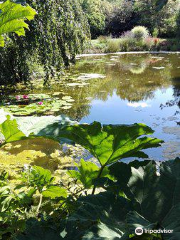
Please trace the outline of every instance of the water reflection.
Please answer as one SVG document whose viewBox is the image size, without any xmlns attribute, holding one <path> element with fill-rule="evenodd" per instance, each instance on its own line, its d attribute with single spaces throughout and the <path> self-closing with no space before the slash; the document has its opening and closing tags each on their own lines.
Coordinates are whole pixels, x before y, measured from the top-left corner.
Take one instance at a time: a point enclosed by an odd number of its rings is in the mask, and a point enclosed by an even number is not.
<svg viewBox="0 0 180 240">
<path fill-rule="evenodd" d="M 30 93 L 44 93 L 52 95 L 55 93 L 57 97 L 61 98 L 63 93 L 66 96 L 70 96 L 75 100 L 70 109 L 61 109 L 53 115 L 65 114 L 77 121 L 89 123 L 95 121 L 99 121 L 106 124 L 129 124 L 137 122 L 142 122 L 152 127 L 155 131 L 155 136 L 165 140 L 164 148 L 160 148 L 149 152 L 150 157 L 160 160 L 167 159 L 173 157 L 180 156 L 180 133 L 179 129 L 180 115 L 180 56 L 176 54 L 155 54 L 157 55 L 144 54 L 116 55 L 111 55 L 82 57 L 63 80 L 59 82 L 55 80 L 50 89 L 46 89 L 40 88 L 36 82 L 34 90 Z M 20 93 L 25 92 L 21 88 Z"/>
<path fill-rule="evenodd" d="M 180 105 L 180 60 L 178 56 L 174 54 L 172 55 L 130 55 L 110 56 L 82 58 L 75 69 L 82 73 L 97 73 L 106 75 L 105 79 L 89 80 L 89 85 L 83 88 L 85 91 L 78 91 L 78 88 L 74 90 L 74 98 L 77 93 L 83 104 L 85 110 L 89 106 L 90 106 L 81 121 L 90 123 L 95 120 L 104 123 L 120 124 L 125 123 L 130 124 L 136 122 L 142 122 L 147 124 L 155 130 L 155 136 L 163 139 L 167 142 L 163 149 L 154 150 L 150 152 L 150 157 L 161 160 L 180 155 L 180 135 L 179 130 L 173 128 L 178 128 L 179 118 L 180 113 L 179 109 Z M 69 114 L 73 117 L 70 110 Z"/>
</svg>

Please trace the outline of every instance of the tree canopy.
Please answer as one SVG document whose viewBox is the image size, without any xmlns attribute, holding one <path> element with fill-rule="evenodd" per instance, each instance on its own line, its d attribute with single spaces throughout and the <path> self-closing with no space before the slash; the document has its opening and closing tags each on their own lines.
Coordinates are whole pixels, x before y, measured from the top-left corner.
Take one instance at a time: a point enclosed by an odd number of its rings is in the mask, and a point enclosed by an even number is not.
<svg viewBox="0 0 180 240">
<path fill-rule="evenodd" d="M 47 81 L 50 77 L 55 76 L 56 70 L 60 73 L 64 66 L 68 66 L 71 59 L 74 60 L 75 56 L 83 50 L 86 42 L 90 36 L 89 26 L 78 0 L 42 0 L 44 1 L 37 0 L 27 0 L 28 4 L 37 11 L 37 15 L 34 21 L 30 22 L 29 25 L 30 30 L 25 37 L 18 38 L 13 34 L 11 35 L 9 40 L 4 49 L 0 49 L 0 57 L 4 60 L 0 62 L 1 73 L 0 74 L 0 81 L 1 83 L 8 78 L 11 82 L 26 81 L 35 71 L 35 66 L 31 63 L 33 63 L 37 66 L 39 65 L 43 67 L 44 77 Z M 12 54 L 14 57 L 12 60 Z"/>
</svg>

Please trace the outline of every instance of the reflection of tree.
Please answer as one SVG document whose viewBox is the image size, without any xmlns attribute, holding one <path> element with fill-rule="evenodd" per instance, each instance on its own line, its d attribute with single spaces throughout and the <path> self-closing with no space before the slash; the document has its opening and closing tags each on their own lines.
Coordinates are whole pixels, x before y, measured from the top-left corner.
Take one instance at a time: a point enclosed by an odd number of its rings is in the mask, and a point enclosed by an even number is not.
<svg viewBox="0 0 180 240">
<path fill-rule="evenodd" d="M 91 106 L 87 104 L 85 105 L 77 105 L 79 106 L 75 105 L 72 109 L 70 109 L 68 114 L 67 112 L 65 113 L 69 115 L 68 116 L 74 120 L 79 122 L 82 118 L 89 115 Z"/>
<path fill-rule="evenodd" d="M 164 58 L 156 57 L 154 58 L 150 55 L 138 55 L 102 56 L 82 58 L 69 73 L 67 78 L 51 86 L 51 92 L 58 92 L 64 96 L 70 96 L 75 100 L 72 104 L 72 108 L 67 110 L 60 110 L 57 114 L 63 113 L 76 120 L 79 121 L 84 117 L 89 115 L 92 100 L 95 99 L 107 101 L 108 97 L 113 95 L 114 91 L 122 99 L 131 102 L 136 101 L 141 101 L 153 98 L 155 89 L 167 89 L 171 84 L 172 76 L 176 76 L 176 70 L 178 66 L 177 57 L 172 56 L 168 56 Z M 105 75 L 107 78 L 99 79 L 77 80 L 79 73 L 96 73 Z M 175 97 L 179 99 L 179 88 L 177 87 L 178 83 L 173 86 L 175 86 L 174 93 Z M 68 86 L 68 83 L 80 83 L 78 84 L 88 83 L 87 85 L 73 86 Z M 47 90 L 38 89 L 33 93 L 47 93 Z M 162 67 L 163 65 L 164 69 L 159 70 L 152 67 Z"/>
<path fill-rule="evenodd" d="M 173 95 L 174 99 L 172 100 L 167 101 L 165 105 L 162 104 L 160 107 L 162 108 L 166 107 L 170 107 L 177 106 L 180 108 L 180 76 L 179 78 L 177 77 L 175 78 L 172 79 L 173 86 L 174 84 L 173 91 L 174 92 Z M 180 112 L 180 111 L 176 111 L 175 115 L 179 114 Z"/>
</svg>

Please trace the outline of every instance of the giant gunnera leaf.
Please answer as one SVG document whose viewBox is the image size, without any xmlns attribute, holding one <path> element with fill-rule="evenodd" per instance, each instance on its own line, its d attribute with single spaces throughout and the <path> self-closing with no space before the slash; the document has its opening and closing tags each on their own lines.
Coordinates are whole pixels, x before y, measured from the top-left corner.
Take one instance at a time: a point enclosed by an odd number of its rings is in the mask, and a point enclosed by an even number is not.
<svg viewBox="0 0 180 240">
<path fill-rule="evenodd" d="M 112 165 L 109 169 L 110 173 L 118 180 L 116 182 L 125 194 L 124 198 L 119 196 L 119 194 L 114 194 L 109 190 L 105 192 L 80 198 L 77 202 L 79 206 L 75 211 L 67 220 L 67 224 L 63 233 L 67 233 L 63 237 L 64 240 L 120 240 L 136 239 L 149 240 L 161 239 L 168 240 L 180 240 L 180 234 L 180 159 L 177 159 L 172 161 L 163 162 L 160 167 L 159 174 L 157 171 L 155 162 L 151 161 L 137 163 L 137 162 L 124 165 L 126 164 L 120 162 Z M 166 233 L 155 234 L 145 233 L 145 229 L 160 231 L 166 230 Z M 135 235 L 135 229 L 140 226 L 144 231 L 143 235 L 139 236 Z"/>
<path fill-rule="evenodd" d="M 92 155 L 97 158 L 102 166 L 106 165 L 111 164 L 121 159 L 131 157 L 148 157 L 142 150 L 149 148 L 158 147 L 162 141 L 156 138 L 147 137 L 146 135 L 150 135 L 155 132 L 149 127 L 143 124 L 123 125 L 106 125 L 102 126 L 99 122 L 95 122 L 90 125 L 85 124 L 68 126 L 64 127 L 59 133 L 60 136 L 71 140 L 89 150 Z M 56 138 L 56 135 L 51 137 Z"/>
<path fill-rule="evenodd" d="M 131 164 L 129 164 L 129 170 L 123 172 L 124 175 L 122 180 L 120 172 L 122 168 L 121 163 L 116 163 L 110 167 L 110 173 L 114 175 L 118 181 L 120 189 L 124 192 L 128 199 L 132 202 L 134 210 L 127 215 L 127 221 L 129 228 L 130 233 L 134 232 L 135 228 L 138 227 L 153 229 L 157 230 L 160 229 L 172 230 L 174 234 L 162 234 L 164 240 L 176 240 L 180 239 L 180 159 L 175 159 L 177 160 L 164 162 L 160 165 L 159 174 L 157 172 L 156 166 L 153 161 L 143 166 L 142 164 L 138 167 L 131 167 Z"/>
<path fill-rule="evenodd" d="M 92 195 L 78 199 L 79 207 L 75 213 L 70 216 L 67 222 L 66 229 L 63 231 L 67 233 L 64 238 L 66 240 L 82 240 L 80 239 L 87 240 L 103 240 L 128 239 L 126 233 L 126 216 L 128 212 L 132 210 L 131 202 L 124 198 L 115 196 L 115 195 L 109 192 L 106 192 L 95 195 Z"/>
<path fill-rule="evenodd" d="M 3 47 L 4 45 L 4 40 L 3 35 L 9 33 L 13 32 L 17 34 L 18 36 L 25 35 L 25 29 L 27 29 L 29 28 L 27 23 L 25 23 L 25 20 L 32 20 L 34 17 L 36 13 L 36 11 L 29 6 L 22 6 L 21 4 L 17 4 L 9 0 L 6 1 L 0 4 L 0 47 Z"/>
<path fill-rule="evenodd" d="M 15 119 L 13 120 L 10 119 L 10 116 L 7 116 L 7 120 L 0 124 L 0 132 L 3 136 L 6 144 L 7 143 L 18 141 L 26 138 L 26 135 L 20 130 L 18 125 Z"/>
</svg>

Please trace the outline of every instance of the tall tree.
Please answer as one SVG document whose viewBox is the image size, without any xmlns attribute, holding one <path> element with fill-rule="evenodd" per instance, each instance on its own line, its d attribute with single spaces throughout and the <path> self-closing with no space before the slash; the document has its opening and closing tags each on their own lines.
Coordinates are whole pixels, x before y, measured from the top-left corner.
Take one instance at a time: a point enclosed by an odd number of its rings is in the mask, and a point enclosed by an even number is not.
<svg viewBox="0 0 180 240">
<path fill-rule="evenodd" d="M 87 17 L 90 27 L 92 38 L 95 38 L 104 32 L 105 26 L 105 14 L 103 10 L 103 7 L 104 1 L 100 0 L 79 0 L 83 9 L 83 10 Z"/>
</svg>

